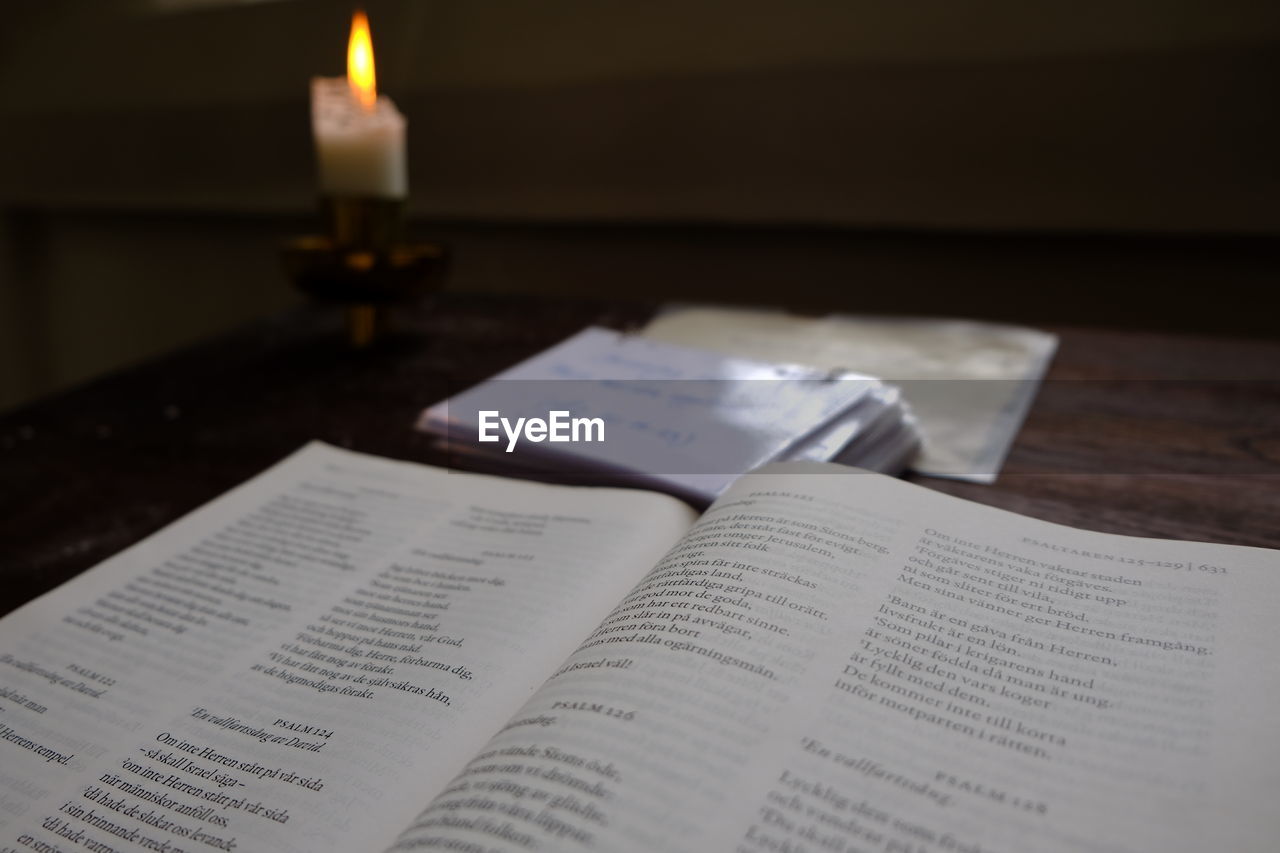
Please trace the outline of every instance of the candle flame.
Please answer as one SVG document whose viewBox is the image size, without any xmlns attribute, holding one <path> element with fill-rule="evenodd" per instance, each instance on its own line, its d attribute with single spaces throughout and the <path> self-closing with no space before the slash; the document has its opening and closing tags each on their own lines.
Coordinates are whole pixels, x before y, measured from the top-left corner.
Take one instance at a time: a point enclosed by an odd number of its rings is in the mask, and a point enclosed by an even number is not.
<svg viewBox="0 0 1280 853">
<path fill-rule="evenodd" d="M 348 81 L 352 92 L 365 111 L 372 112 L 375 108 L 377 97 L 373 53 L 368 19 L 363 11 L 356 11 L 353 17 L 348 47 L 347 68 Z"/>
</svg>

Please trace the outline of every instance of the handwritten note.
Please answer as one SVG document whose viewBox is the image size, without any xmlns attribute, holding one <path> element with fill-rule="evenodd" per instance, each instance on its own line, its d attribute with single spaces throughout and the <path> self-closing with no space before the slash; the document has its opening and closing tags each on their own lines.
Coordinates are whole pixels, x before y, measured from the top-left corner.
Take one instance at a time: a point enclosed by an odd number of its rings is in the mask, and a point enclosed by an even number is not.
<svg viewBox="0 0 1280 853">
<path fill-rule="evenodd" d="M 604 423 L 604 441 L 527 442 L 520 445 L 511 464 L 546 469 L 612 471 L 627 482 L 663 488 L 695 499 L 710 500 L 747 470 L 804 449 L 806 458 L 816 453 L 829 458 L 884 406 L 880 383 L 870 377 L 844 373 L 830 375 L 808 368 L 738 358 L 640 338 L 593 327 L 461 394 L 425 410 L 418 428 L 447 438 L 452 450 L 492 454 L 497 447 L 478 442 L 480 412 L 500 412 L 504 418 L 546 418 L 550 412 L 563 411 L 575 418 L 601 418 Z M 833 424 L 849 422 L 856 426 L 842 431 L 839 447 L 831 440 Z"/>
</svg>

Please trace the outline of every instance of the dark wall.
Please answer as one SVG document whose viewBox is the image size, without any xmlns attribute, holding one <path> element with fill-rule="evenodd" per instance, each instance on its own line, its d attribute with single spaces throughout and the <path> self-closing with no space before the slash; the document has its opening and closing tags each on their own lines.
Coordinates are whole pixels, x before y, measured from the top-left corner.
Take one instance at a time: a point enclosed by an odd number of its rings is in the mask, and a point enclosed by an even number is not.
<svg viewBox="0 0 1280 853">
<path fill-rule="evenodd" d="M 470 2 L 466 0 L 383 0 L 369 3 L 381 84 L 409 117 L 414 210 L 439 219 L 690 220 L 981 229 L 1280 232 L 1279 120 L 1273 101 L 1280 74 L 1280 4 L 1240 0 L 1110 0 L 1102 2 L 987 0 L 789 0 Z M 17 21 L 3 27 L 0 108 L 0 201 L 244 210 L 307 210 L 313 185 L 307 113 L 309 76 L 342 74 L 350 1 L 234 3 L 192 0 L 46 0 L 16 3 Z"/>
</svg>

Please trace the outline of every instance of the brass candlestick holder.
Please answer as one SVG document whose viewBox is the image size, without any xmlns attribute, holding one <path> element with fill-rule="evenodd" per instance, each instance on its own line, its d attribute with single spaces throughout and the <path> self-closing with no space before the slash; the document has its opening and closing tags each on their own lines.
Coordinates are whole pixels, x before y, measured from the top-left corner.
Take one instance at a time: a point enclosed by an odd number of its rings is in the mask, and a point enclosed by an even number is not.
<svg viewBox="0 0 1280 853">
<path fill-rule="evenodd" d="M 282 249 L 286 270 L 298 288 L 316 299 L 342 304 L 346 308 L 348 339 L 353 348 L 369 347 L 385 330 L 388 313 L 395 304 L 409 302 L 442 285 L 448 254 L 441 244 L 404 241 L 405 200 L 355 197 L 328 197 L 321 199 L 321 211 L 327 234 L 294 238 Z"/>
</svg>

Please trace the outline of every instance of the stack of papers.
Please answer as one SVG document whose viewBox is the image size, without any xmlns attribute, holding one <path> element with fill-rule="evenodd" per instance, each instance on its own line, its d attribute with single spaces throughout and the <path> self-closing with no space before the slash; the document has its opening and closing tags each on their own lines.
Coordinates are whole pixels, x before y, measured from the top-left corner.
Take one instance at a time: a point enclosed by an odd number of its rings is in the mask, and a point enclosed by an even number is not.
<svg viewBox="0 0 1280 853">
<path fill-rule="evenodd" d="M 692 345 L 728 356 L 801 364 L 819 370 L 843 368 L 878 377 L 900 389 L 918 420 L 924 447 L 912 466 L 919 473 L 986 483 L 994 483 L 1057 347 L 1056 335 L 1028 328 L 978 321 L 907 317 L 799 316 L 759 309 L 688 306 L 675 306 L 654 319 L 641 333 L 647 338 L 677 345 Z"/>
<path fill-rule="evenodd" d="M 708 504 L 742 474 L 765 463 L 784 460 L 831 461 L 894 474 L 907 467 L 921 441 L 898 391 L 872 377 L 733 357 L 592 327 L 472 388 L 423 411 L 417 427 L 438 437 L 453 454 L 487 459 L 507 472 L 590 473 L 614 483 L 664 490 L 696 504 Z"/>
</svg>

